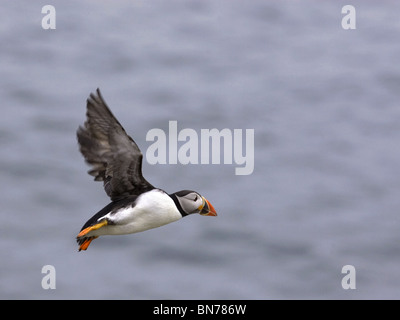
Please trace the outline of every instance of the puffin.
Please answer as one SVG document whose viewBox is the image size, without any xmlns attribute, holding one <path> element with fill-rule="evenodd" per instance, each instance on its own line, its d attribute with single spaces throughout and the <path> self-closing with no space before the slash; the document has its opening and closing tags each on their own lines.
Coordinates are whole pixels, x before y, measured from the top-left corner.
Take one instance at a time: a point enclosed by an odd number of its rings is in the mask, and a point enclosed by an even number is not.
<svg viewBox="0 0 400 320">
<path fill-rule="evenodd" d="M 110 197 L 111 202 L 93 216 L 84 224 L 76 238 L 79 246 L 79 251 L 87 249 L 92 241 L 100 236 L 109 235 L 119 235 L 136 233 L 159 227 L 178 220 L 189 215 L 197 213 L 203 216 L 217 216 L 215 209 L 207 199 L 194 190 L 183 190 L 170 194 L 159 188 L 153 186 L 142 176 L 142 167 L 143 155 L 136 143 L 126 132 L 120 123 L 110 110 L 102 96 L 98 87 L 95 94 L 91 93 L 87 100 L 86 120 L 83 126 L 79 126 L 77 133 L 79 148 L 86 162 L 90 166 L 89 175 L 93 176 L 95 181 L 102 181 L 105 192 Z"/>
</svg>

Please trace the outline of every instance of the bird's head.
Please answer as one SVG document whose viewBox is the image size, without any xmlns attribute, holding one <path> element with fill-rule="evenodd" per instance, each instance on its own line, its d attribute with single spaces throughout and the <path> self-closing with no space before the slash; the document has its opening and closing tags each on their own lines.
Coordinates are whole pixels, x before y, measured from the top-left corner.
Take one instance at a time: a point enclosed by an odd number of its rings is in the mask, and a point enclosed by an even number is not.
<svg viewBox="0 0 400 320">
<path fill-rule="evenodd" d="M 176 192 L 171 195 L 172 198 L 175 202 L 180 212 L 184 216 L 194 213 L 198 213 L 204 216 L 218 216 L 214 208 L 209 201 L 202 196 L 198 193 L 194 191 L 188 190 L 181 190 L 183 191 Z"/>
</svg>

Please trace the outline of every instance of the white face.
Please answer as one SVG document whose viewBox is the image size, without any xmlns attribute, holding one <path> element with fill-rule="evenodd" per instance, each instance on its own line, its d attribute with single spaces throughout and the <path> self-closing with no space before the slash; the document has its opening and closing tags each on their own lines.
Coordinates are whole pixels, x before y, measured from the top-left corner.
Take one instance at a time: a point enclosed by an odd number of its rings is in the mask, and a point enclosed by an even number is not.
<svg viewBox="0 0 400 320">
<path fill-rule="evenodd" d="M 188 214 L 195 213 L 199 213 L 203 207 L 204 205 L 204 201 L 202 197 L 202 196 L 195 192 L 191 192 L 187 194 L 182 196 L 178 196 L 178 199 L 181 205 L 183 210 Z"/>
</svg>

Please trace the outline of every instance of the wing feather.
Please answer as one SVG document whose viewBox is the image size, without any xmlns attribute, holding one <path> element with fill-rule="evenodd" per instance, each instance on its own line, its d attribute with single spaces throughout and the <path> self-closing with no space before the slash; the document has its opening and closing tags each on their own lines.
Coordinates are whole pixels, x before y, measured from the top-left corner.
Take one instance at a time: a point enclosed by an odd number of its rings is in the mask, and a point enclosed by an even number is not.
<svg viewBox="0 0 400 320">
<path fill-rule="evenodd" d="M 139 148 L 132 138 L 127 133 L 119 122 L 110 111 L 101 94 L 98 88 L 95 95 L 92 92 L 87 100 L 87 119 L 83 126 L 80 126 L 77 131 L 77 137 L 81 152 L 87 162 L 92 168 L 87 172 L 93 176 L 95 181 L 103 181 L 105 191 L 110 198 L 114 201 L 122 199 L 132 195 L 137 195 L 155 188 L 142 176 L 142 164 L 143 156 Z"/>
</svg>

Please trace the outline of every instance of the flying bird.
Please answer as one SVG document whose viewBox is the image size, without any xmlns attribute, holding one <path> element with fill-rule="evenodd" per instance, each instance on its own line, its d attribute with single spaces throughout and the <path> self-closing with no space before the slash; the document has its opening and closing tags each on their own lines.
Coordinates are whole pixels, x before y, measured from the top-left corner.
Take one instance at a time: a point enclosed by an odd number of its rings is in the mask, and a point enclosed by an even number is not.
<svg viewBox="0 0 400 320">
<path fill-rule="evenodd" d="M 77 137 L 81 153 L 91 168 L 88 173 L 93 176 L 95 181 L 102 181 L 106 193 L 112 201 L 92 217 L 84 224 L 76 239 L 79 245 L 79 251 L 87 249 L 92 241 L 101 235 L 118 235 L 135 233 L 162 226 L 194 213 L 206 216 L 217 216 L 216 211 L 209 201 L 197 192 L 189 190 L 184 190 L 169 194 L 163 190 L 150 184 L 142 175 L 142 164 L 143 156 L 139 148 L 112 113 L 102 97 L 99 88 L 94 95 L 92 92 L 87 100 L 86 122 L 77 129 Z"/>
</svg>

